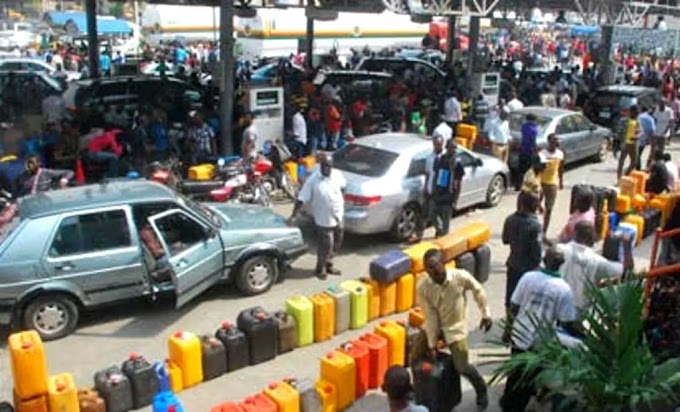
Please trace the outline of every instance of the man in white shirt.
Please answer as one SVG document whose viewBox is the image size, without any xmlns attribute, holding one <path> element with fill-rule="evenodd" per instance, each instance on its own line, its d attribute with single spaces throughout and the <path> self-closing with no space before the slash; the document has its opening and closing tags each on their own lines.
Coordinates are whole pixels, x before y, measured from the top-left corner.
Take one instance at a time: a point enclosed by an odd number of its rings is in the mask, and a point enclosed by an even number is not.
<svg viewBox="0 0 680 412">
<path fill-rule="evenodd" d="M 303 205 L 308 204 L 319 235 L 315 275 L 322 280 L 326 279 L 328 274 L 340 276 L 341 272 L 333 266 L 332 259 L 338 252 L 342 243 L 344 232 L 343 228 L 344 206 L 344 191 L 346 187 L 346 182 L 342 174 L 337 170 L 332 170 L 333 162 L 331 154 L 324 154 L 319 156 L 319 171 L 314 173 L 306 180 L 301 189 L 293 211 L 288 222 L 292 224 Z"/>
<path fill-rule="evenodd" d="M 631 242 L 626 239 L 623 240 L 624 258 L 623 263 L 608 260 L 594 251 L 593 246 L 595 242 L 595 228 L 591 221 L 580 221 L 575 226 L 575 236 L 573 242 L 556 246 L 564 254 L 565 262 L 558 270 L 573 291 L 579 318 L 591 307 L 587 292 L 589 284 L 598 285 L 600 281 L 610 279 L 617 279 L 623 276 L 625 269 L 632 269 L 634 265 Z"/>
<path fill-rule="evenodd" d="M 558 249 L 551 247 L 546 252 L 544 259 L 544 269 L 535 270 L 524 273 L 512 295 L 510 308 L 512 316 L 503 336 L 503 341 L 512 343 L 511 350 L 513 356 L 530 350 L 539 336 L 535 321 L 562 325 L 570 331 L 578 334 L 581 329 L 578 324 L 573 291 L 556 270 L 565 262 L 565 255 Z M 503 411 L 524 411 L 531 397 L 535 393 L 533 386 L 521 383 L 524 371 L 518 371 L 508 376 L 503 395 L 500 402 Z"/>
<path fill-rule="evenodd" d="M 524 104 L 518 99 L 514 91 L 513 91 L 509 93 L 508 97 L 508 101 L 503 108 L 505 112 L 511 113 L 517 110 L 524 108 Z"/>
<path fill-rule="evenodd" d="M 442 136 L 435 134 L 432 139 L 433 147 L 433 151 L 426 159 L 425 168 L 426 178 L 424 190 L 424 205 L 422 209 L 420 218 L 418 220 L 414 236 L 410 239 L 411 243 L 418 243 L 422 238 L 425 230 L 429 223 L 437 223 L 436 208 L 433 198 L 435 174 L 435 167 L 443 156 L 445 156 L 444 147 L 445 140 Z"/>
<path fill-rule="evenodd" d="M 461 104 L 458 98 L 458 93 L 453 91 L 447 99 L 444 104 L 444 112 L 443 119 L 452 129 L 455 132 L 457 124 L 461 121 L 463 117 Z"/>
<path fill-rule="evenodd" d="M 306 152 L 307 142 L 307 127 L 305 119 L 299 106 L 298 106 L 294 115 L 292 119 L 292 131 L 293 137 L 298 147 L 298 151 L 297 156 L 301 157 L 305 156 Z"/>
<path fill-rule="evenodd" d="M 670 153 L 664 153 L 664 160 L 665 164 L 668 174 L 668 192 L 675 192 L 677 186 L 680 173 L 678 167 L 672 160 Z"/>
<path fill-rule="evenodd" d="M 444 142 L 448 141 L 449 140 L 453 137 L 453 130 L 448 125 L 446 122 L 441 122 L 433 131 L 433 137 L 435 136 L 439 136 L 443 138 Z"/>
<path fill-rule="evenodd" d="M 492 146 L 492 154 L 503 161 L 505 163 L 507 163 L 509 154 L 508 146 L 512 138 L 509 126 L 509 114 L 505 111 L 501 111 L 498 117 L 492 120 L 489 129 L 489 136 Z"/>
<path fill-rule="evenodd" d="M 667 141 L 670 139 L 671 134 L 671 130 L 674 125 L 675 115 L 672 109 L 668 106 L 664 100 L 661 100 L 655 113 L 654 118 L 656 122 L 656 133 L 651 140 L 651 154 L 655 153 L 658 151 L 664 152 Z"/>
</svg>

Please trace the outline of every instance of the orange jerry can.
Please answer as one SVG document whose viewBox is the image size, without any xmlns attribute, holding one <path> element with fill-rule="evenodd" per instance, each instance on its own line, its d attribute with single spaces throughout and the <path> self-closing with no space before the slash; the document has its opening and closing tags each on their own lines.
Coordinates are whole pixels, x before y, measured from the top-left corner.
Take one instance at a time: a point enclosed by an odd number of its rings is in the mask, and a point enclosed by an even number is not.
<svg viewBox="0 0 680 412">
<path fill-rule="evenodd" d="M 632 201 L 630 196 L 622 194 L 617 195 L 615 211 L 620 214 L 625 214 L 629 212 L 631 210 L 632 206 Z"/>
<path fill-rule="evenodd" d="M 362 398 L 368 390 L 370 367 L 370 356 L 368 346 L 366 343 L 360 340 L 354 340 L 342 345 L 339 350 L 353 358 L 354 360 L 356 371 L 356 383 L 355 398 Z"/>
<path fill-rule="evenodd" d="M 640 194 L 636 194 L 632 199 L 631 201 L 633 209 L 637 212 L 641 211 L 645 208 L 647 203 L 647 199 L 645 195 Z"/>
<path fill-rule="evenodd" d="M 408 324 L 413 327 L 421 327 L 424 323 L 424 314 L 422 310 L 419 306 L 413 308 L 409 311 Z"/>
<path fill-rule="evenodd" d="M 367 290 L 368 300 L 368 320 L 371 321 L 381 316 L 380 289 L 380 284 L 376 281 L 366 278 L 360 278 L 359 280 L 364 284 Z"/>
<path fill-rule="evenodd" d="M 383 317 L 388 316 L 395 313 L 396 309 L 396 303 L 397 283 L 393 282 L 388 284 L 378 284 L 379 289 L 380 293 L 380 316 Z"/>
<path fill-rule="evenodd" d="M 405 366 L 405 342 L 406 338 L 405 333 L 405 329 L 395 321 L 387 320 L 381 322 L 375 329 L 375 333 L 383 337 L 388 341 L 389 351 L 389 361 L 388 365 L 392 366 L 396 365 Z"/>
<path fill-rule="evenodd" d="M 673 211 L 672 204 L 672 196 L 667 194 L 663 194 L 657 195 L 649 202 L 649 207 L 655 209 L 660 210 L 661 214 L 662 225 L 664 225 L 670 217 Z"/>
<path fill-rule="evenodd" d="M 284 170 L 288 173 L 293 182 L 298 182 L 298 165 L 295 161 L 289 160 L 285 162 L 284 161 L 283 166 Z"/>
<path fill-rule="evenodd" d="M 48 399 L 46 395 L 40 395 L 32 398 L 26 399 L 20 399 L 15 391 L 14 394 L 14 407 L 16 412 L 49 412 Z M 79 409 L 74 410 L 78 411 Z"/>
<path fill-rule="evenodd" d="M 298 391 L 286 382 L 277 382 L 275 383 L 271 383 L 268 387 L 264 389 L 263 393 L 271 399 L 277 406 L 279 412 L 300 412 L 300 397 Z"/>
<path fill-rule="evenodd" d="M 46 356 L 43 343 L 38 333 L 33 330 L 11 334 L 8 339 L 9 351 L 15 392 L 19 399 L 28 399 L 40 396 L 46 395 L 48 391 L 48 373 Z"/>
<path fill-rule="evenodd" d="M 319 293 L 310 297 L 314 309 L 314 341 L 319 342 L 327 340 L 333 337 L 335 333 L 335 303 L 332 297 L 324 293 Z"/>
<path fill-rule="evenodd" d="M 396 312 L 404 312 L 413 307 L 415 291 L 415 276 L 411 272 L 399 278 L 396 282 L 397 283 L 396 298 Z"/>
<path fill-rule="evenodd" d="M 169 379 L 172 392 L 177 393 L 181 392 L 184 388 L 183 381 L 183 375 L 182 371 L 177 364 L 166 358 L 165 365 Z"/>
<path fill-rule="evenodd" d="M 177 332 L 168 339 L 169 359 L 172 363 L 178 366 L 182 373 L 182 386 L 184 390 L 203 381 L 202 358 L 202 350 L 200 338 L 192 332 Z"/>
<path fill-rule="evenodd" d="M 321 360 L 320 375 L 321 379 L 331 382 L 335 387 L 337 391 L 337 402 L 336 406 L 338 410 L 342 410 L 352 405 L 356 398 L 356 367 L 353 358 L 346 354 L 338 351 L 333 351 L 326 354 Z"/>
<path fill-rule="evenodd" d="M 622 176 L 619 181 L 619 193 L 622 195 L 628 196 L 631 198 L 638 193 L 637 185 L 638 181 L 634 178 L 630 176 Z"/>
<path fill-rule="evenodd" d="M 645 195 L 646 190 L 646 185 L 649 175 L 646 171 L 634 170 L 629 175 L 635 182 L 635 194 Z"/>
<path fill-rule="evenodd" d="M 489 241 L 491 237 L 491 232 L 490 227 L 486 222 L 478 221 L 476 222 L 472 222 L 461 228 L 453 232 L 456 235 L 467 239 L 467 250 L 471 251 L 476 249 Z"/>
<path fill-rule="evenodd" d="M 468 240 L 464 237 L 457 233 L 451 233 L 436 239 L 433 242 L 440 248 L 444 262 L 454 261 L 454 259 L 466 252 L 468 249 Z"/>
<path fill-rule="evenodd" d="M 455 132 L 455 136 L 473 140 L 477 138 L 478 131 L 477 126 L 469 124 L 463 123 L 459 123 Z"/>
<path fill-rule="evenodd" d="M 260 393 L 245 398 L 239 405 L 244 412 L 278 412 L 278 408 L 275 402 L 270 398 L 262 393 Z"/>
<path fill-rule="evenodd" d="M 244 410 L 239 404 L 232 402 L 228 402 L 217 405 L 211 408 L 210 412 L 244 412 Z"/>
<path fill-rule="evenodd" d="M 367 333 L 360 336 L 359 340 L 365 343 L 369 352 L 369 362 L 370 362 L 368 387 L 371 389 L 379 389 L 382 385 L 385 373 L 389 366 L 389 352 L 388 341 L 381 336 L 373 333 Z"/>
<path fill-rule="evenodd" d="M 644 218 L 641 216 L 633 214 L 629 214 L 624 217 L 623 222 L 628 223 L 634 224 L 637 228 L 638 232 L 638 235 L 636 239 L 636 246 L 640 244 L 642 240 L 642 235 L 644 232 Z"/>
<path fill-rule="evenodd" d="M 411 273 L 417 273 L 425 271 L 424 261 L 424 257 L 425 253 L 431 249 L 439 249 L 438 245 L 432 242 L 421 242 L 403 250 L 404 253 L 408 255 L 411 259 Z"/>
<path fill-rule="evenodd" d="M 338 412 L 337 403 L 337 390 L 334 384 L 324 379 L 320 379 L 316 384 L 316 389 L 322 404 L 322 412 Z"/>
<path fill-rule="evenodd" d="M 73 376 L 69 373 L 65 373 L 49 377 L 48 385 L 48 403 L 50 412 L 74 412 L 79 410 L 78 390 L 75 384 Z"/>
</svg>

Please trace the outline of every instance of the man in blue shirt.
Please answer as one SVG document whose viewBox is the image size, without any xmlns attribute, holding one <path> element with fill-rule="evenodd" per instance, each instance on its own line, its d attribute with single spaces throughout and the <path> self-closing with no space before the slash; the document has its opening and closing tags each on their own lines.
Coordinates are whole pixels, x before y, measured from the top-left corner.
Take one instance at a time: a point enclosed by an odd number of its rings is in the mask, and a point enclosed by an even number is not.
<svg viewBox="0 0 680 412">
<path fill-rule="evenodd" d="M 535 115 L 530 113 L 526 117 L 526 119 L 521 128 L 521 142 L 519 154 L 519 161 L 517 173 L 514 177 L 515 179 L 515 190 L 520 191 L 523 178 L 526 173 L 531 166 L 533 156 L 535 156 L 537 150 L 536 141 L 539 133 L 539 129 Z"/>
<path fill-rule="evenodd" d="M 656 122 L 652 114 L 653 108 L 651 106 L 644 109 L 643 113 L 638 116 L 638 120 L 642 134 L 638 142 L 638 152 L 636 168 L 641 171 L 641 160 L 644 150 L 654 136 L 656 136 Z"/>
<path fill-rule="evenodd" d="M 187 53 L 183 46 L 179 45 L 175 50 L 175 64 L 183 64 L 186 62 L 187 58 Z"/>
<path fill-rule="evenodd" d="M 111 59 L 108 53 L 109 52 L 105 52 L 100 55 L 100 57 L 99 62 L 102 75 L 107 77 L 111 75 Z"/>
</svg>

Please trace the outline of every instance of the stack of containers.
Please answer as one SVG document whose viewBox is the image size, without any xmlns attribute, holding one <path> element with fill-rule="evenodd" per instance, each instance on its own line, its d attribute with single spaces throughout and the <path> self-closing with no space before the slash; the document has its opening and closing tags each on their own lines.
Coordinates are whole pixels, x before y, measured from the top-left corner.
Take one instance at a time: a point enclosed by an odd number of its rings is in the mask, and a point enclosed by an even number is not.
<svg viewBox="0 0 680 412">
<path fill-rule="evenodd" d="M 413 303 L 415 281 L 411 272 L 414 264 L 422 270 L 422 255 L 434 245 L 430 243 L 422 243 L 404 251 L 391 251 L 371 261 L 369 268 L 370 275 L 373 281 L 368 284 L 380 289 L 380 315 L 384 317 L 399 311 L 409 310 Z M 405 280 L 400 282 L 400 278 L 407 276 Z"/>
<path fill-rule="evenodd" d="M 8 341 L 14 388 L 14 404 L 17 411 L 33 411 L 37 412 L 48 411 L 48 380 L 49 382 L 47 363 L 44 346 L 36 330 L 11 334 Z"/>
<path fill-rule="evenodd" d="M 463 123 L 459 123 L 456 129 L 456 134 L 455 139 L 457 144 L 471 151 L 477 138 L 478 134 L 477 126 Z"/>
</svg>

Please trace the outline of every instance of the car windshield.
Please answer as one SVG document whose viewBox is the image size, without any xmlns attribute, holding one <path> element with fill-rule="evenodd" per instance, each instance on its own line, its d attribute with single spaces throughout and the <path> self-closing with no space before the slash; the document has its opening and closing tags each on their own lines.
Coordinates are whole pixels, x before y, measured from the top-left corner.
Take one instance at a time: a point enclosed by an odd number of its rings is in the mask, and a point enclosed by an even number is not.
<svg viewBox="0 0 680 412">
<path fill-rule="evenodd" d="M 368 177 L 381 177 L 387 172 L 397 158 L 399 154 L 363 145 L 351 144 L 335 152 L 333 156 L 334 163 L 334 167 L 340 170 Z"/>
<path fill-rule="evenodd" d="M 512 132 L 521 132 L 521 125 L 525 122 L 527 113 L 520 113 L 516 112 L 510 114 L 509 121 L 509 127 Z M 538 115 L 534 114 L 536 117 L 536 121 L 539 127 L 541 133 L 545 131 L 545 129 L 552 119 L 548 117 Z"/>
<path fill-rule="evenodd" d="M 599 93 L 590 101 L 594 106 L 602 108 L 608 107 L 629 108 L 636 104 L 636 97 L 629 95 L 624 95 L 612 93 Z"/>
<path fill-rule="evenodd" d="M 221 222 L 217 214 L 212 210 L 208 207 L 204 205 L 194 201 L 185 196 L 178 194 L 177 202 L 182 206 L 188 209 L 193 211 L 204 219 L 212 223 L 217 227 L 221 227 Z"/>
</svg>

